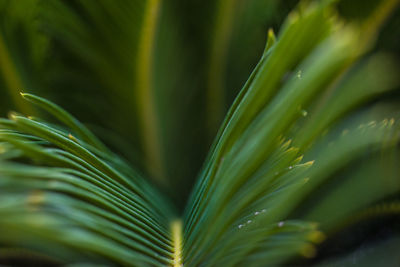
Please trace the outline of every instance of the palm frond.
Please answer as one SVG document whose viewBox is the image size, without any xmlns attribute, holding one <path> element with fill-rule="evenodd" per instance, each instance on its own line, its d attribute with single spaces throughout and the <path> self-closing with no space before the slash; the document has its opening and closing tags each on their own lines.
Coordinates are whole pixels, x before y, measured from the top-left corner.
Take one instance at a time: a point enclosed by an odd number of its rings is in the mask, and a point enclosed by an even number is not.
<svg viewBox="0 0 400 267">
<path fill-rule="evenodd" d="M 40 240 L 37 245 L 48 253 L 53 249 L 53 245 L 61 246 L 60 251 L 67 251 L 59 255 L 64 261 L 70 257 L 79 260 L 93 253 L 109 260 L 123 264 L 138 262 L 154 265 L 169 263 L 172 257 L 172 244 L 169 228 L 169 223 L 174 214 L 173 210 L 161 194 L 150 185 L 126 164 L 108 151 L 92 146 L 98 142 L 86 128 L 80 127 L 75 118 L 51 102 L 32 95 L 24 94 L 24 97 L 47 109 L 62 121 L 72 126 L 72 130 L 79 129 L 72 136 L 70 130 L 54 127 L 46 122 L 33 120 L 16 114 L 11 114 L 11 120 L 3 120 L 0 134 L 4 151 L 13 154 L 12 158 L 8 157 L 6 162 L 2 161 L 0 165 L 2 192 L 1 224 L 3 228 L 11 230 L 1 236 L 2 242 L 20 241 L 14 245 L 30 247 L 32 240 Z M 84 246 L 91 246 L 90 251 L 81 251 Z M 28 166 L 29 159 L 34 160 Z M 129 250 L 137 251 L 130 254 Z"/>
<path fill-rule="evenodd" d="M 361 156 L 372 148 L 379 149 L 381 143 L 387 141 L 388 135 L 396 141 L 398 137 L 397 126 L 393 126 L 394 120 L 390 123 L 386 120 L 371 129 L 353 130 L 351 134 L 338 140 L 335 146 L 335 153 L 326 148 L 327 141 L 321 141 L 320 145 L 316 144 L 310 149 L 307 142 L 301 141 L 302 135 L 293 130 L 292 136 L 295 147 L 291 146 L 286 136 L 297 123 L 310 124 L 306 139 L 314 141 L 348 110 L 364 100 L 369 96 L 393 87 L 393 76 L 378 86 L 369 85 L 371 90 L 357 94 L 357 86 L 345 87 L 348 94 L 353 96 L 346 105 L 329 109 L 331 105 L 340 102 L 332 101 L 326 106 L 320 106 L 316 116 L 308 116 L 307 109 L 313 99 L 318 99 L 323 93 L 323 89 L 329 88 L 328 93 L 338 96 L 345 93 L 335 84 L 341 79 L 351 83 L 358 79 L 356 73 L 349 74 L 347 78 L 342 77 L 370 45 L 369 40 L 363 37 L 363 32 L 353 28 L 345 27 L 337 28 L 333 26 L 337 21 L 329 13 L 330 5 L 318 4 L 291 14 L 278 40 L 263 57 L 251 78 L 237 99 L 226 119 L 187 208 L 185 216 L 185 247 L 187 262 L 191 265 L 196 265 L 205 260 L 209 265 L 219 265 L 224 257 L 229 258 L 228 262 L 223 262 L 224 266 L 236 266 L 247 257 L 252 258 L 255 251 L 269 235 L 267 230 L 252 237 L 240 228 L 251 228 L 260 225 L 275 225 L 289 216 L 295 205 L 312 192 L 314 188 L 337 171 Z M 240 246 L 242 241 L 246 240 L 246 248 L 230 254 L 229 249 Z M 281 83 L 287 72 L 293 73 L 286 83 Z M 215 255 L 216 246 L 223 248 Z M 310 161 L 303 161 L 302 152 Z M 284 62 L 285 58 L 293 62 Z M 315 25 L 319 26 L 320 30 L 315 29 Z M 265 210 L 265 215 L 259 212 Z M 314 130 L 315 135 L 310 134 Z"/>
<path fill-rule="evenodd" d="M 31 53 L 19 62 L 12 25 L 0 29 L 0 82 L 16 99 L 18 89 L 36 84 L 35 71 L 24 76 L 24 69 L 35 61 L 34 70 L 39 70 L 47 62 L 43 92 L 56 85 L 61 86 L 54 95 L 63 98 L 68 87 L 74 86 L 63 103 L 80 95 L 93 103 L 81 117 L 99 116 L 91 122 L 113 130 L 127 140 L 126 150 L 138 150 L 139 159 L 127 161 L 112 149 L 120 137 L 107 144 L 74 116 L 48 99 L 24 92 L 15 102 L 19 112 L 9 112 L 9 119 L 0 119 L 0 258 L 18 258 L 56 264 L 81 264 L 141 266 L 275 266 L 315 257 L 320 243 L 341 231 L 379 214 L 398 214 L 398 196 L 400 189 L 398 159 L 400 132 L 398 105 L 382 100 L 384 95 L 392 94 L 399 84 L 398 67 L 388 54 L 372 52 L 379 29 L 398 1 L 380 0 L 361 20 L 345 20 L 336 10 L 344 1 L 301 2 L 287 17 L 277 36 L 269 29 L 264 53 L 229 110 L 213 143 L 181 216 L 172 202 L 185 197 L 182 193 L 192 180 L 182 181 L 185 167 L 190 155 L 184 148 L 176 148 L 177 142 L 189 146 L 193 141 L 180 140 L 186 131 L 176 126 L 192 114 L 183 114 L 181 100 L 186 86 L 206 76 L 204 97 L 211 96 L 201 134 L 187 133 L 190 137 L 204 135 L 207 140 L 222 112 L 226 89 L 223 84 L 229 52 L 229 40 L 242 34 L 234 35 L 235 16 L 245 23 L 246 12 L 259 5 L 276 7 L 278 2 L 262 3 L 249 2 L 239 17 L 239 1 L 228 8 L 221 0 L 216 5 L 213 34 L 217 37 L 207 45 L 205 54 L 210 64 L 203 74 L 195 75 L 184 69 L 196 63 L 184 58 L 193 54 L 195 49 L 185 46 L 185 26 L 181 26 L 173 8 L 179 5 L 175 2 L 165 3 L 158 0 L 112 1 L 31 1 L 24 6 L 32 5 L 38 24 L 29 27 L 30 17 L 20 27 L 40 28 L 46 37 L 24 32 Z M 52 58 L 32 48 L 45 43 L 48 53 L 58 51 Z M 381 244 L 391 249 L 398 244 L 397 237 Z M 8 0 L 0 4 L 0 13 L 4 14 L 6 5 L 18 9 Z M 37 117 L 30 105 L 50 114 Z M 72 103 L 67 109 L 78 110 L 82 103 Z M 334 260 L 339 264 L 348 264 L 347 258 Z M 171 68 L 178 65 L 176 73 L 169 75 Z M 201 115 L 195 113 L 192 125 Z M 162 31 L 174 28 L 170 35 Z M 382 255 L 378 247 L 373 255 Z M 183 59 L 181 64 L 169 63 Z M 165 97 L 172 91 L 177 95 Z M 250 26 L 255 21 L 247 18 Z M 18 16 L 9 15 L 10 21 Z M 165 192 L 175 197 L 165 197 Z"/>
</svg>

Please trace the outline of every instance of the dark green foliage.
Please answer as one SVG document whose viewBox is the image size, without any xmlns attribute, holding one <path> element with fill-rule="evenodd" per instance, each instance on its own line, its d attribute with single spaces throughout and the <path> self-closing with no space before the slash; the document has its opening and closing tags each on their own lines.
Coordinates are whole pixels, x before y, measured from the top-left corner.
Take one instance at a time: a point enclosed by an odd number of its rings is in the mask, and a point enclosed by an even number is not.
<svg viewBox="0 0 400 267">
<path fill-rule="evenodd" d="M 362 248 L 357 247 L 364 241 L 353 232 L 358 226 L 368 234 L 386 227 L 394 234 L 370 241 L 368 253 L 356 260 L 361 265 L 375 257 L 386 258 L 373 264 L 394 264 L 396 255 L 386 254 L 399 246 L 399 195 L 400 189 L 398 144 L 400 136 L 398 93 L 399 79 L 396 58 L 384 52 L 398 53 L 388 42 L 387 31 L 398 18 L 385 22 L 396 9 L 398 0 L 367 1 L 359 13 L 360 1 L 303 1 L 296 5 L 295 1 L 172 1 L 146 0 L 124 1 L 0 0 L 0 81 L 2 112 L 16 110 L 0 121 L 0 263 L 23 264 L 80 264 L 142 266 L 204 266 L 348 265 Z M 348 248 L 344 255 L 328 249 L 331 244 Z M 337 239 L 345 233 L 350 237 Z M 58 103 L 74 115 L 53 103 Z"/>
</svg>

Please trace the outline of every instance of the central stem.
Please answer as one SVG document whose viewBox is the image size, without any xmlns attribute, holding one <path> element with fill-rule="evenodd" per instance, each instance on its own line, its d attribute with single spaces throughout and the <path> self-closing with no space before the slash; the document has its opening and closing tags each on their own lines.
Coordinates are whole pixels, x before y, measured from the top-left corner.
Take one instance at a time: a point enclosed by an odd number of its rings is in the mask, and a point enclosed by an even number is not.
<svg viewBox="0 0 400 267">
<path fill-rule="evenodd" d="M 174 251 L 173 263 L 173 267 L 183 267 L 182 256 L 182 223 L 181 219 L 177 219 L 173 221 L 172 220 L 171 227 L 173 241 Z"/>
</svg>

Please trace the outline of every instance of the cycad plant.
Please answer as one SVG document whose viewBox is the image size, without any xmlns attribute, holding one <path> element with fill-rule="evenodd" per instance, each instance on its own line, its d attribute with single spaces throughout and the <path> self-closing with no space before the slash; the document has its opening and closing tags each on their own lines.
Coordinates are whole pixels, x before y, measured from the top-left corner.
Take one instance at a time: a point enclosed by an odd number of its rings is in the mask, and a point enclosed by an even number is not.
<svg viewBox="0 0 400 267">
<path fill-rule="evenodd" d="M 143 266 L 195 266 L 358 265 L 395 266 L 399 259 L 395 252 L 400 248 L 398 218 L 400 185 L 398 159 L 399 122 L 398 87 L 398 69 L 392 56 L 381 52 L 379 33 L 399 1 L 301 1 L 281 24 L 281 19 L 295 3 L 257 0 L 179 1 L 144 0 L 124 1 L 1 0 L 0 5 L 0 82 L 4 112 L 10 108 L 17 111 L 0 120 L 0 263 L 15 265 L 56 265 L 73 264 Z M 259 29 L 265 29 L 265 23 L 281 27 L 276 37 L 272 28 L 268 31 L 265 49 L 259 46 Z M 244 76 L 250 74 L 225 115 L 225 108 Z M 209 152 L 196 178 L 195 173 L 209 144 Z M 252 62 L 259 51 L 262 56 L 254 68 Z M 390 234 L 376 235 L 377 229 L 386 229 Z M 365 3 L 359 10 L 353 4 Z M 61 103 L 70 113 L 54 103 Z"/>
</svg>

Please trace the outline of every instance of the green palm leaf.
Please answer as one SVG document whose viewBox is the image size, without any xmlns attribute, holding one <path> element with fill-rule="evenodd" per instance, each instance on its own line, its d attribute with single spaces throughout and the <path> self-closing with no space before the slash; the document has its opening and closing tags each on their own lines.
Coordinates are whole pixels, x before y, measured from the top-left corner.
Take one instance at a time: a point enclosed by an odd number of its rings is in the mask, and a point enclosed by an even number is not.
<svg viewBox="0 0 400 267">
<path fill-rule="evenodd" d="M 50 60 L 46 72 L 50 77 L 43 92 L 56 83 L 61 84 L 60 97 L 66 86 L 75 85 L 74 97 L 90 82 L 94 83 L 81 94 L 94 103 L 86 113 L 99 115 L 102 127 L 111 128 L 129 141 L 124 145 L 127 150 L 136 149 L 143 159 L 125 158 L 115 152 L 119 137 L 105 143 L 106 132 L 99 130 L 99 137 L 67 111 L 47 99 L 28 93 L 21 93 L 20 100 L 16 100 L 16 91 L 37 80 L 34 71 L 24 77 L 22 65 L 8 49 L 15 39 L 5 33 L 13 27 L 0 30 L 0 55 L 1 85 L 9 91 L 19 111 L 31 116 L 11 112 L 8 119 L 0 119 L 0 260 L 17 259 L 52 264 L 81 264 L 141 266 L 272 266 L 305 262 L 301 258 L 315 258 L 320 243 L 341 231 L 374 217 L 398 214 L 399 170 L 397 166 L 400 132 L 398 107 L 380 99 L 386 94 L 393 94 L 399 84 L 396 63 L 385 53 L 371 53 L 379 29 L 397 1 L 380 1 L 368 15 L 357 23 L 350 23 L 336 13 L 336 1 L 302 2 L 289 14 L 277 36 L 270 29 L 264 53 L 226 115 L 202 168 L 182 214 L 173 202 L 181 198 L 179 186 L 183 178 L 173 178 L 172 169 L 187 162 L 172 158 L 175 141 L 171 136 L 178 131 L 173 126 L 187 115 L 174 108 L 163 115 L 168 106 L 161 96 L 174 87 L 176 77 L 181 74 L 183 86 L 192 76 L 183 68 L 171 77 L 160 72 L 162 66 L 168 66 L 168 54 L 177 55 L 184 42 L 177 38 L 164 50 L 156 41 L 169 39 L 159 31 L 178 24 L 171 3 L 151 1 L 28 1 L 25 6 L 34 5 L 50 51 L 61 51 L 58 58 L 67 61 L 65 66 Z M 212 98 L 205 110 L 206 123 L 203 133 L 207 139 L 223 110 L 225 89 L 222 84 L 228 53 L 216 53 L 226 48 L 233 32 L 234 18 L 239 4 L 234 0 L 228 10 L 221 1 L 216 4 L 214 38 L 210 45 L 205 96 Z M 52 115 L 45 120 L 35 116 L 40 110 L 32 111 L 31 105 Z M 380 244 L 392 249 L 399 241 L 395 238 Z M 347 258 L 330 262 L 322 259 L 323 264 L 348 264 Z M 28 34 L 32 47 L 44 41 Z M 109 111 L 97 110 L 96 103 L 109 106 Z M 4 7 L 15 5 L 5 0 L 0 9 L 4 13 Z M 35 71 L 47 68 L 37 63 Z M 182 49 L 182 55 L 190 55 L 190 51 Z M 374 256 L 384 253 L 378 247 Z M 25 61 L 35 62 L 31 54 Z M 181 27 L 173 35 L 181 34 Z M 218 83 L 221 87 L 213 92 Z"/>
</svg>

